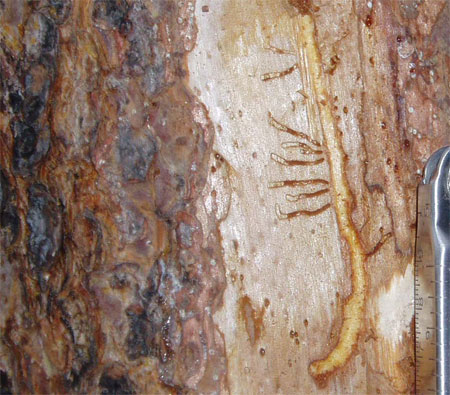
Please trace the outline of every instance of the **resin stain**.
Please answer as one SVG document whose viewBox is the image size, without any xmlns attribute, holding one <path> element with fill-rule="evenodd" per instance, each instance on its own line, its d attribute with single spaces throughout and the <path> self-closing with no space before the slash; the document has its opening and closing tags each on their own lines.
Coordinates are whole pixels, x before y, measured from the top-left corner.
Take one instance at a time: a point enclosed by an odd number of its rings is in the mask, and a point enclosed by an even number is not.
<svg viewBox="0 0 450 395">
<path fill-rule="evenodd" d="M 239 313 L 245 324 L 245 326 L 251 345 L 254 346 L 259 340 L 261 336 L 264 329 L 264 322 L 263 322 L 265 311 L 265 306 L 259 311 L 253 307 L 250 297 L 246 295 L 239 299 Z"/>
</svg>

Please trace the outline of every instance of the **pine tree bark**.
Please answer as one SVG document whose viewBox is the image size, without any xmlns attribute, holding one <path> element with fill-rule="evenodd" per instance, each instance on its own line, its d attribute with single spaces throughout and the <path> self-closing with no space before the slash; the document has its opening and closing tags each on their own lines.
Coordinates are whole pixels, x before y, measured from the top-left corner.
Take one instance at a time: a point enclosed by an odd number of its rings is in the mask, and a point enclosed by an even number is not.
<svg viewBox="0 0 450 395">
<path fill-rule="evenodd" d="M 450 6 L 446 0 L 411 0 L 387 1 L 235 0 L 211 1 L 134 0 L 10 1 L 0 1 L 0 67 L 1 73 L 0 134 L 0 368 L 2 393 L 256 393 L 409 393 L 414 387 L 413 306 L 413 272 L 416 190 L 426 158 L 435 150 L 449 143 L 450 96 L 449 75 Z"/>
</svg>

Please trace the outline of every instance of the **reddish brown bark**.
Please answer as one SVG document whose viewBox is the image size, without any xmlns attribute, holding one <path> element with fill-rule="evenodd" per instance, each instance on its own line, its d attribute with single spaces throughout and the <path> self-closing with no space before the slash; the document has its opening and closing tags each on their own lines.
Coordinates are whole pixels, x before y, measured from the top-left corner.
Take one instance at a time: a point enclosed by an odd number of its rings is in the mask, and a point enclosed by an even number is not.
<svg viewBox="0 0 450 395">
<path fill-rule="evenodd" d="M 223 387 L 226 373 L 223 342 L 212 321 L 212 315 L 220 303 L 224 282 L 217 228 L 203 229 L 196 217 L 196 202 L 205 182 L 214 133 L 204 108 L 187 86 L 186 56 L 196 41 L 194 3 L 169 1 L 70 1 L 4 2 L 0 3 L 3 38 L 0 51 L 2 77 L 1 118 L 1 198 L 2 286 L 0 367 L 6 390 L 22 393 L 66 393 L 76 391 L 92 393 L 151 393 L 167 389 L 212 391 Z"/>
</svg>

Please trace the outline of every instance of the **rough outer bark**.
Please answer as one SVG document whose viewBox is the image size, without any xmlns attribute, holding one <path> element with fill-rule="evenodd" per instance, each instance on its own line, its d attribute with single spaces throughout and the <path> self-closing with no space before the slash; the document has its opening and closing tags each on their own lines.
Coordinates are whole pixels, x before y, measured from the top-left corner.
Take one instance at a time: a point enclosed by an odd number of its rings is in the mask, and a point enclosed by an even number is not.
<svg viewBox="0 0 450 395">
<path fill-rule="evenodd" d="M 226 375 L 223 341 L 211 318 L 220 303 L 224 280 L 217 227 L 213 211 L 209 227 L 203 228 L 197 218 L 197 202 L 206 180 L 214 133 L 204 108 L 187 85 L 186 56 L 196 43 L 195 2 L 103 0 L 44 1 L 0 1 L 1 133 L 1 267 L 0 362 L 2 392 L 27 393 L 147 393 L 195 390 L 211 392 L 224 388 Z"/>
</svg>

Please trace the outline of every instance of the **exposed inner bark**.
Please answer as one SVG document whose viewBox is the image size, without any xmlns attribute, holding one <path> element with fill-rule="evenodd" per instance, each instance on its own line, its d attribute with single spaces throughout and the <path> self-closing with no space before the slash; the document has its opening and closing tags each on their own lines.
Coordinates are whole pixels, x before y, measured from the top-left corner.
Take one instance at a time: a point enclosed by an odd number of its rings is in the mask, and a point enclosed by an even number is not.
<svg viewBox="0 0 450 395">
<path fill-rule="evenodd" d="M 265 330 L 258 343 L 252 342 L 224 320 L 220 323 L 227 341 L 230 375 L 240 377 L 253 392 L 263 389 L 269 392 L 407 392 L 413 389 L 414 362 L 412 321 L 413 311 L 413 263 L 416 189 L 425 161 L 433 151 L 448 143 L 448 40 L 443 32 L 443 20 L 448 21 L 448 3 L 444 1 L 301 1 L 281 0 L 268 2 L 228 0 L 222 12 L 203 19 L 214 22 L 219 20 L 224 32 L 214 40 L 206 22 L 199 25 L 203 44 L 197 54 L 203 63 L 208 61 L 201 51 L 211 51 L 210 67 L 221 77 L 207 85 L 197 78 L 213 120 L 222 126 L 217 148 L 236 170 L 236 198 L 245 208 L 235 207 L 241 218 L 251 218 L 242 226 L 236 225 L 239 215 L 222 226 L 223 233 L 242 230 L 250 235 L 239 240 L 239 254 L 249 260 L 247 265 L 236 265 L 233 247 L 228 249 L 231 287 L 227 288 L 224 306 L 227 318 L 234 313 L 234 301 L 247 297 L 255 307 L 270 295 L 270 311 L 263 319 Z M 298 332 L 302 347 L 296 348 L 285 337 L 293 327 Z M 265 349 L 265 360 L 259 356 L 260 345 Z M 298 325 L 307 318 L 308 329 Z M 272 375 L 268 375 L 267 365 L 269 358 Z M 252 375 L 240 374 L 248 367 Z M 247 322 L 237 327 L 246 330 Z M 334 238 L 334 224 L 339 234 Z"/>
</svg>

